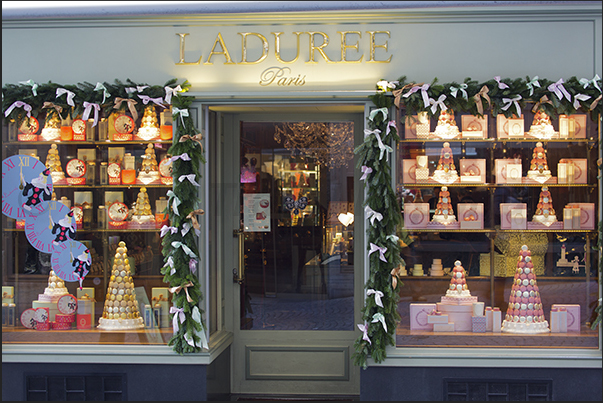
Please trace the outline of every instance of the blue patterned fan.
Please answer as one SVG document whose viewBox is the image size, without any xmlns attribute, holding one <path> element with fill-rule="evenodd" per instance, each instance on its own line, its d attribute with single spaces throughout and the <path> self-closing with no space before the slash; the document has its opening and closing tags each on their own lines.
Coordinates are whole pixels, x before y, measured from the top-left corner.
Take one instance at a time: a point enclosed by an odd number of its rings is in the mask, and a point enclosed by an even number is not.
<svg viewBox="0 0 603 403">
<path fill-rule="evenodd" d="M 299 214 L 301 210 L 305 209 L 308 203 L 308 198 L 304 196 L 305 197 L 301 197 L 297 200 L 295 200 L 295 197 L 291 195 L 287 196 L 285 196 L 285 198 L 284 205 L 286 209 L 290 211 L 292 210 L 295 215 Z"/>
</svg>

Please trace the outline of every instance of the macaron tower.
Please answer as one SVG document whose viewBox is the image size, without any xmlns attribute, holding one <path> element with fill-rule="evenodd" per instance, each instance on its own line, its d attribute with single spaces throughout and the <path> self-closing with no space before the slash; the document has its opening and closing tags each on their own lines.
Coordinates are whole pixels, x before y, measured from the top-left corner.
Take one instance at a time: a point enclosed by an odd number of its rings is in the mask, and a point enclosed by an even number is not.
<svg viewBox="0 0 603 403">
<path fill-rule="evenodd" d="M 467 286 L 465 275 L 467 273 L 458 259 L 454 264 L 452 271 L 452 275 L 448 289 L 445 296 L 441 297 L 441 303 L 464 304 L 471 304 L 478 301 L 476 296 L 472 296 Z"/>
<path fill-rule="evenodd" d="M 530 252 L 527 245 L 523 245 L 519 253 L 519 257 L 511 291 L 508 307 L 505 318 L 502 325 L 502 332 L 530 334 L 545 333 L 549 332 L 548 322 L 545 320 L 544 313 Z"/>
</svg>

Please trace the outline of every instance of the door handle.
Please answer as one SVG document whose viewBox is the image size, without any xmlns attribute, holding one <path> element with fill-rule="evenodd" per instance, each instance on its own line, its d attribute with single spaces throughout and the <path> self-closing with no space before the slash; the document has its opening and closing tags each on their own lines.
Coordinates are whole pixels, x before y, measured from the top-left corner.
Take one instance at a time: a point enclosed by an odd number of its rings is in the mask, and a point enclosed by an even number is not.
<svg viewBox="0 0 603 403">
<path fill-rule="evenodd" d="M 244 247 L 244 231 L 241 229 L 234 229 L 233 232 L 233 236 L 238 238 L 238 258 L 239 262 L 238 267 L 233 269 L 233 281 L 241 285 L 245 279 L 245 270 Z"/>
</svg>

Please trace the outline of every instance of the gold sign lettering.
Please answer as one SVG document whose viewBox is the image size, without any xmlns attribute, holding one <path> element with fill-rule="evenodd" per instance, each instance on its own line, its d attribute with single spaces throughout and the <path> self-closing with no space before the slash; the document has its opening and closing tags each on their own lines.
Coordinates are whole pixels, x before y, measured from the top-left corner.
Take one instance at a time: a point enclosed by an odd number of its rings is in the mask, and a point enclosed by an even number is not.
<svg viewBox="0 0 603 403">
<path fill-rule="evenodd" d="M 302 32 L 294 32 L 292 33 L 296 35 L 297 40 L 296 49 L 296 55 L 294 59 L 289 61 L 286 61 L 281 58 L 280 51 L 280 35 L 284 33 L 282 32 L 272 32 L 272 33 L 275 37 L 275 56 L 278 62 L 286 64 L 289 63 L 293 63 L 298 60 L 300 52 L 300 34 L 302 34 Z"/>
<path fill-rule="evenodd" d="M 280 67 L 270 67 L 265 70 L 261 73 L 260 78 L 259 84 L 262 86 L 267 86 L 273 84 L 280 86 L 289 86 L 293 85 L 298 86 L 302 86 L 305 84 L 305 80 L 306 76 L 302 76 L 298 74 L 296 77 L 289 75 L 284 75 L 291 72 L 291 69 L 288 67 L 278 68 Z"/>
<path fill-rule="evenodd" d="M 386 60 L 375 60 L 375 48 L 382 48 L 386 50 L 388 46 L 388 42 L 386 40 L 385 43 L 386 44 L 378 45 L 375 44 L 375 34 L 386 34 L 390 37 L 390 31 L 368 31 L 370 38 L 370 59 L 366 63 L 390 63 L 392 55 Z"/>
<path fill-rule="evenodd" d="M 347 49 L 350 48 L 354 49 L 359 52 L 359 41 L 357 41 L 355 45 L 347 45 L 347 34 L 356 34 L 361 38 L 361 31 L 337 31 L 341 36 L 341 63 L 360 63 L 365 56 L 361 55 L 359 60 L 347 60 Z"/>
<path fill-rule="evenodd" d="M 200 56 L 198 61 L 196 62 L 185 62 L 185 36 L 190 35 L 187 33 L 177 33 L 177 34 L 180 38 L 180 59 L 178 63 L 175 64 L 178 65 L 196 65 L 200 64 L 202 55 Z"/>
<path fill-rule="evenodd" d="M 219 55 L 224 55 L 226 60 L 223 64 L 235 64 L 237 63 L 233 62 L 231 58 L 227 48 L 222 37 L 221 33 L 218 33 L 218 36 L 217 36 L 206 62 L 203 64 L 209 65 L 214 64 L 211 62 L 211 58 L 214 54 Z M 222 49 L 222 51 L 221 52 L 215 51 L 216 45 L 219 43 Z"/>
<path fill-rule="evenodd" d="M 242 60 L 239 64 L 257 64 L 262 62 L 267 57 L 269 48 L 268 42 L 266 38 L 262 35 L 257 33 L 244 32 L 246 33 L 237 33 L 242 36 Z M 247 61 L 247 37 L 250 35 L 255 36 L 259 38 L 262 42 L 262 55 L 255 61 Z"/>
</svg>

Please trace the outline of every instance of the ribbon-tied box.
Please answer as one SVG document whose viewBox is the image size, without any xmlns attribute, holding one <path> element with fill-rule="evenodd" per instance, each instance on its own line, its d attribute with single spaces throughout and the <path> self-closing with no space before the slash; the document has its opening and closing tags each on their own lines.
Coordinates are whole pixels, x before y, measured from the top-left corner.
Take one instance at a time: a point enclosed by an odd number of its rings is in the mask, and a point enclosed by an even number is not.
<svg viewBox="0 0 603 403">
<path fill-rule="evenodd" d="M 501 114 L 497 114 L 497 138 L 501 139 L 516 138 L 523 138 L 525 134 L 524 121 L 523 117 L 519 118 L 508 118 Z"/>
<path fill-rule="evenodd" d="M 460 225 L 461 229 L 484 229 L 484 203 L 457 203 L 458 214 L 458 218 Z"/>
<path fill-rule="evenodd" d="M 429 222 L 429 203 L 405 203 L 404 208 L 404 224 L 405 228 L 409 229 L 413 229 L 426 228 Z"/>
<path fill-rule="evenodd" d="M 500 203 L 501 229 L 527 229 L 527 203 Z"/>
<path fill-rule="evenodd" d="M 552 304 L 551 309 L 557 308 L 558 310 L 565 309 L 567 312 L 567 331 L 572 332 L 580 332 L 580 325 L 581 321 L 580 306 L 579 304 Z"/>
<path fill-rule="evenodd" d="M 486 159 L 466 159 L 464 158 L 459 160 L 460 177 L 461 183 L 477 183 L 482 184 L 486 182 Z"/>
<path fill-rule="evenodd" d="M 433 330 L 433 324 L 428 322 L 428 317 L 436 308 L 436 303 L 410 303 L 410 330 Z"/>
<path fill-rule="evenodd" d="M 570 138 L 586 138 L 586 130 L 587 114 L 562 115 L 559 115 L 559 137 L 563 139 Z"/>
<path fill-rule="evenodd" d="M 567 318 L 568 320 L 567 312 L 565 308 L 559 308 L 552 306 L 550 313 L 550 331 L 553 333 L 566 333 L 568 329 L 567 328 Z"/>
<path fill-rule="evenodd" d="M 461 115 L 462 138 L 488 138 L 488 115 L 481 117 L 471 115 Z"/>
<path fill-rule="evenodd" d="M 522 165 L 520 160 L 512 159 L 495 159 L 495 176 L 497 184 L 522 184 Z"/>
<path fill-rule="evenodd" d="M 163 328 L 171 326 L 169 315 L 169 288 L 165 287 L 154 287 L 151 294 L 152 298 L 153 308 L 158 307 L 158 305 L 161 309 L 158 315 L 160 320 L 157 323 L 159 327 Z"/>
<path fill-rule="evenodd" d="M 587 166 L 587 159 L 567 159 L 565 158 L 560 160 L 557 166 L 557 183 L 578 184 L 587 184 L 588 175 Z"/>
<path fill-rule="evenodd" d="M 430 133 L 430 121 L 427 114 L 422 114 L 418 115 L 413 115 L 409 117 L 406 117 L 405 124 L 405 139 L 420 138 L 428 138 Z"/>
</svg>

